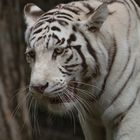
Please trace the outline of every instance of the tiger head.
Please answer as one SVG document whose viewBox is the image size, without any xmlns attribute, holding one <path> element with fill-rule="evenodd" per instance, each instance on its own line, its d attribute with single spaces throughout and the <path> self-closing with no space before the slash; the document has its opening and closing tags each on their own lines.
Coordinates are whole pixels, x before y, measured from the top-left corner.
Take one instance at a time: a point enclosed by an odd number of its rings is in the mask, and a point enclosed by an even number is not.
<svg viewBox="0 0 140 140">
<path fill-rule="evenodd" d="M 27 47 L 26 52 L 26 56 L 27 60 L 30 64 L 31 68 L 31 76 L 29 90 L 32 95 L 48 107 L 48 109 L 56 113 L 66 112 L 72 108 L 76 108 L 77 104 L 82 105 L 82 100 L 89 100 L 86 98 L 94 96 L 88 95 L 85 88 L 92 89 L 94 86 L 90 86 L 90 82 L 100 76 L 101 73 L 100 68 L 100 64 L 98 60 L 98 56 L 96 55 L 96 51 L 93 46 L 97 43 L 91 43 L 86 35 L 92 33 L 92 39 L 95 40 L 94 34 L 97 34 L 108 15 L 108 10 L 106 4 L 101 5 L 89 16 L 84 20 L 82 20 L 83 17 L 86 18 L 86 15 L 80 15 L 80 9 L 73 9 L 66 5 L 60 5 L 50 11 L 45 13 L 38 7 L 33 4 L 27 4 L 25 7 L 24 12 L 27 25 L 26 36 Z"/>
</svg>

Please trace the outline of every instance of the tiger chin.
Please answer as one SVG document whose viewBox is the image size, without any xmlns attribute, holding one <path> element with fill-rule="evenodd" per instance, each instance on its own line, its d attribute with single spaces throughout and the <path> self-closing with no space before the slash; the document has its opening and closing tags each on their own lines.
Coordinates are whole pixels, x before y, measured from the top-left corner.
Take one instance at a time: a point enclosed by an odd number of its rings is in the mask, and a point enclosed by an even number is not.
<svg viewBox="0 0 140 140">
<path fill-rule="evenodd" d="M 75 111 L 77 111 L 79 120 L 86 140 L 140 140 L 140 9 L 136 3 L 132 0 L 90 0 L 88 1 L 77 1 L 66 4 L 60 4 L 47 12 L 45 12 L 32 3 L 27 4 L 24 9 L 24 14 L 27 27 L 25 34 L 25 38 L 27 45 L 26 54 L 26 58 L 31 68 L 31 75 L 29 89 L 29 93 L 37 100 L 45 106 L 52 112 L 56 114 L 63 114 Z"/>
</svg>

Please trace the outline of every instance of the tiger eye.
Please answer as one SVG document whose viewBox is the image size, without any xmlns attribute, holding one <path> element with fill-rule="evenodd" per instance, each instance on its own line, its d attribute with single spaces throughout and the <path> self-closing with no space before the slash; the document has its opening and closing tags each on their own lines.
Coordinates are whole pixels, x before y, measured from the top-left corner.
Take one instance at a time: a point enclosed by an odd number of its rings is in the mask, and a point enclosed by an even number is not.
<svg viewBox="0 0 140 140">
<path fill-rule="evenodd" d="M 32 58 L 36 57 L 35 56 L 35 52 L 34 51 L 30 51 L 29 53 L 28 51 L 28 55 Z"/>
<path fill-rule="evenodd" d="M 26 59 L 29 64 L 32 60 L 36 59 L 35 58 L 35 52 L 34 51 L 30 51 L 26 53 Z"/>
<path fill-rule="evenodd" d="M 62 54 L 64 50 L 63 48 L 56 48 L 55 51 L 57 54 Z"/>
</svg>

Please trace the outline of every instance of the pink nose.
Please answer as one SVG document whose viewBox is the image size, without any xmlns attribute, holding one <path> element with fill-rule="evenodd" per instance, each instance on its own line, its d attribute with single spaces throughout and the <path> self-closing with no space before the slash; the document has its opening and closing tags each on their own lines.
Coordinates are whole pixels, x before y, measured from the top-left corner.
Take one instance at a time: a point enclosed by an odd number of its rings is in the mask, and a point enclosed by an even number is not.
<svg viewBox="0 0 140 140">
<path fill-rule="evenodd" d="M 44 85 L 38 85 L 36 86 L 32 85 L 31 88 L 32 88 L 36 91 L 40 93 L 43 93 L 46 88 L 48 87 L 49 83 L 48 82 Z"/>
</svg>

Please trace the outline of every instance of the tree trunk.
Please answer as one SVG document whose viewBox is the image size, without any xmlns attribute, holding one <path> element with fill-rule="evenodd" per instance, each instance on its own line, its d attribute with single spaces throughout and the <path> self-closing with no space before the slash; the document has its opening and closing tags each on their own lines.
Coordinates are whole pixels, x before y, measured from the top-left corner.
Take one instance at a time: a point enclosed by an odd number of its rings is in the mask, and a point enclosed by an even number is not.
<svg viewBox="0 0 140 140">
<path fill-rule="evenodd" d="M 26 97 L 26 90 L 21 91 L 23 92 L 18 93 L 18 91 L 26 85 L 25 78 L 24 58 L 24 54 L 25 48 L 23 43 L 21 34 L 21 30 L 23 27 L 21 23 L 21 15 L 19 1 L 17 0 L 11 1 L 13 0 L 3 0 L 1 1 L 0 2 L 0 139 L 3 140 L 27 140 L 31 139 L 31 136 L 30 121 L 27 109 L 25 97 Z M 17 110 L 14 109 L 18 106 L 20 107 L 16 109 Z"/>
</svg>

